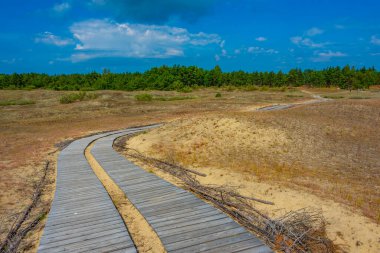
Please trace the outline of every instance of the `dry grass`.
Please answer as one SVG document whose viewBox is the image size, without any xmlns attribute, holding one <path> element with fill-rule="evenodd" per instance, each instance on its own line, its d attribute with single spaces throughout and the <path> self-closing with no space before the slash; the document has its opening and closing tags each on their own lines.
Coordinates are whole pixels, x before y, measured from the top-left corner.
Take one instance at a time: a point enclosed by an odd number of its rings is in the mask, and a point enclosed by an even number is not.
<svg viewBox="0 0 380 253">
<path fill-rule="evenodd" d="M 0 101 L 34 101 L 30 104 L 17 105 L 4 102 L 0 108 L 0 221 L 6 221 L 13 214 L 22 210 L 28 203 L 33 191 L 33 183 L 38 179 L 40 170 L 49 152 L 56 150 L 54 144 L 66 139 L 78 137 L 94 132 L 124 128 L 131 126 L 167 121 L 180 118 L 211 114 L 215 112 L 245 110 L 248 106 L 272 103 L 298 101 L 307 97 L 298 98 L 288 97 L 289 94 L 303 94 L 299 91 L 279 92 L 264 92 L 254 91 L 250 92 L 238 91 L 229 92 L 220 90 L 207 89 L 195 91 L 185 95 L 195 98 L 186 100 L 160 101 L 136 101 L 135 95 L 143 93 L 149 93 L 156 97 L 170 98 L 184 96 L 184 93 L 172 92 L 145 92 L 99 91 L 87 93 L 95 94 L 93 100 L 79 101 L 75 103 L 65 104 L 60 103 L 60 97 L 74 92 L 39 90 L 28 91 L 6 90 L 0 90 Z M 0 241 L 10 225 L 10 222 L 2 222 L 0 230 Z M 214 98 L 217 91 L 223 94 L 223 98 Z M 35 240 L 35 236 L 30 237 Z"/>
<path fill-rule="evenodd" d="M 366 216 L 380 223 L 380 178 L 379 174 L 380 160 L 379 152 L 380 148 L 380 104 L 380 100 L 352 101 L 345 100 L 341 102 L 331 102 L 298 107 L 290 110 L 271 112 L 263 112 L 252 114 L 244 113 L 231 115 L 209 116 L 190 120 L 184 119 L 175 122 L 160 129 L 155 130 L 148 136 L 141 137 L 150 141 L 146 143 L 155 151 L 150 154 L 175 161 L 185 166 L 200 167 L 227 168 L 232 171 L 249 172 L 254 173 L 259 180 L 269 180 L 278 181 L 290 186 L 295 185 L 303 187 L 310 191 L 339 201 L 350 205 L 363 211 Z"/>
<path fill-rule="evenodd" d="M 380 130 L 380 108 L 379 91 L 368 91 L 362 96 L 372 96 L 372 99 L 351 99 L 347 97 L 318 104 L 301 105 L 288 110 L 268 112 L 241 112 L 206 115 L 189 119 L 181 119 L 129 140 L 128 145 L 149 156 L 173 162 L 208 175 L 206 179 L 199 178 L 202 182 L 220 185 L 239 185 L 244 188 L 241 192 L 255 195 L 275 202 L 277 207 L 268 210 L 268 214 L 274 215 L 279 214 L 277 208 L 284 208 L 288 211 L 308 206 L 323 207 L 328 223 L 329 236 L 336 242 L 345 245 L 347 251 L 356 252 L 378 252 L 380 248 L 380 229 L 378 224 L 380 220 Z M 317 92 L 321 94 L 350 93 L 347 91 L 333 91 L 324 89 Z"/>
</svg>

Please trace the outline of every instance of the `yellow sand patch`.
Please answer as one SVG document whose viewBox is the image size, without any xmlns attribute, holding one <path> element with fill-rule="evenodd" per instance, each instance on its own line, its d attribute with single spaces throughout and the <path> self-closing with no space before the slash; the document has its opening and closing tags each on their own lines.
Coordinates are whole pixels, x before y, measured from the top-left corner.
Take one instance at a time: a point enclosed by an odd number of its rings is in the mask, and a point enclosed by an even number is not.
<svg viewBox="0 0 380 253">
<path fill-rule="evenodd" d="M 374 197 L 373 183 L 376 179 L 368 179 L 369 170 L 359 170 L 351 171 L 346 165 L 354 162 L 371 165 L 376 163 L 376 158 L 368 151 L 376 149 L 378 134 L 369 129 L 372 139 L 368 139 L 357 131 L 358 121 L 352 121 L 352 116 L 358 110 L 362 110 L 357 116 L 376 113 L 376 107 L 362 108 L 358 105 L 348 102 L 344 104 L 328 103 L 311 107 L 293 109 L 286 112 L 231 115 L 222 116 L 218 115 L 178 120 L 130 139 L 127 145 L 149 156 L 177 163 L 208 175 L 206 178 L 199 177 L 200 183 L 233 186 L 240 186 L 240 194 L 274 201 L 275 207 L 257 204 L 257 208 L 274 217 L 289 211 L 309 207 L 321 208 L 328 223 L 327 230 L 329 238 L 342 245 L 347 252 L 380 252 L 380 227 L 372 220 L 360 214 L 360 210 L 339 203 L 333 200 L 341 201 L 343 195 L 334 189 L 340 189 L 345 194 L 362 194 L 352 180 L 353 175 L 358 181 L 364 178 L 371 184 L 369 193 Z M 145 168 L 176 184 L 173 178 L 153 168 Z M 364 158 L 357 148 L 357 141 L 362 147 L 367 147 Z M 303 165 L 309 167 L 309 171 L 302 171 Z M 292 166 L 282 165 L 292 160 Z M 345 191 L 348 184 L 354 190 Z M 356 159 L 351 161 L 351 154 Z M 362 195 L 357 195 L 358 202 Z M 272 179 L 266 175 L 273 175 Z M 363 118 L 359 123 L 364 122 Z"/>
</svg>

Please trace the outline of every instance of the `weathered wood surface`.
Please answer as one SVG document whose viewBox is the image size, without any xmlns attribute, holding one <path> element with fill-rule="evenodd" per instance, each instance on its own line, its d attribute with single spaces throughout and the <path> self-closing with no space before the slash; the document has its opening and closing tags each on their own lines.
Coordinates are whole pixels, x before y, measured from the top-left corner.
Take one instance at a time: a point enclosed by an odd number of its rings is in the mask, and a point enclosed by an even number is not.
<svg viewBox="0 0 380 253">
<path fill-rule="evenodd" d="M 84 155 L 85 148 L 94 140 L 108 134 L 102 134 L 81 139 L 73 142 L 60 153 L 58 160 L 56 192 L 40 243 L 38 251 L 39 253 L 69 252 L 136 252 L 136 249 L 131 239 L 124 223 L 114 205 L 107 192 L 89 165 Z"/>
<path fill-rule="evenodd" d="M 147 172 L 135 165 L 113 150 L 112 146 L 114 139 L 126 134 L 124 133 L 119 133 L 98 139 L 93 146 L 91 153 L 109 175 L 120 187 L 125 193 L 129 200 L 131 201 L 157 233 L 168 252 L 263 252 L 272 252 L 264 243 L 230 218 L 230 217 L 186 191 L 173 185 L 151 173 Z"/>
</svg>

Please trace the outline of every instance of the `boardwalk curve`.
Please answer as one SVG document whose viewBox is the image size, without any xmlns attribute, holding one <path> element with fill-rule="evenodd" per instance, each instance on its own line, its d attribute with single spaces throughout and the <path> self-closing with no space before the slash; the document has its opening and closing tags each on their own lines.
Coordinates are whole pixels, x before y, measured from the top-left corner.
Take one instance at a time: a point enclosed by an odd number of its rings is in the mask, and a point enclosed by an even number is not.
<svg viewBox="0 0 380 253">
<path fill-rule="evenodd" d="M 124 192 L 128 198 L 145 218 L 147 221 L 156 232 L 168 252 L 251 252 L 259 253 L 273 252 L 260 240 L 254 236 L 224 213 L 196 197 L 192 194 L 171 184 L 153 174 L 147 172 L 129 161 L 115 151 L 112 146 L 115 139 L 126 134 L 125 132 L 102 137 L 96 141 L 91 151 L 92 155 L 114 181 Z M 141 131 L 142 129 L 134 131 Z"/>
<path fill-rule="evenodd" d="M 56 191 L 52 205 L 39 246 L 38 252 L 42 253 L 67 252 L 121 252 L 128 253 L 136 252 L 135 246 L 131 239 L 124 223 L 107 192 L 89 165 L 84 155 L 84 150 L 90 143 L 96 139 L 108 135 L 106 134 L 101 134 L 77 140 L 72 143 L 61 152 L 58 159 Z"/>
</svg>

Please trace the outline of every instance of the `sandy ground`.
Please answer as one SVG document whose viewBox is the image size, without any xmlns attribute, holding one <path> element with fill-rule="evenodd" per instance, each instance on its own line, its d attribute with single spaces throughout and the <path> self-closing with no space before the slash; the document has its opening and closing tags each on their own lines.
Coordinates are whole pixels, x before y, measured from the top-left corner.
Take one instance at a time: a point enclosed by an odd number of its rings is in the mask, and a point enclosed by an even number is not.
<svg viewBox="0 0 380 253">
<path fill-rule="evenodd" d="M 60 104 L 59 100 L 62 95 L 74 92 L 43 90 L 24 91 L 20 90 L 0 90 L 0 101 L 26 99 L 36 103 L 28 105 L 0 106 L 0 113 L 0 222 L 0 241 L 11 224 L 9 219 L 16 213 L 26 207 L 33 192 L 33 183 L 39 179 L 43 161 L 49 158 L 48 154 L 56 149 L 55 144 L 61 141 L 86 135 L 95 132 L 120 129 L 132 126 L 168 121 L 183 118 L 191 118 L 219 113 L 244 112 L 250 112 L 255 108 L 270 104 L 292 103 L 310 99 L 310 96 L 295 89 L 289 89 L 284 92 L 272 91 L 249 91 L 222 89 L 202 89 L 186 94 L 176 92 L 152 91 L 125 92 L 121 91 L 101 91 L 91 92 L 99 95 L 95 100 L 85 101 L 69 104 Z M 155 101 L 145 102 L 137 101 L 134 96 L 141 93 L 148 93 L 161 98 L 180 96 L 191 96 L 195 99 L 176 101 Z M 38 228 L 39 232 L 28 236 L 24 249 L 36 249 L 36 242 L 43 226 L 42 222 Z M 331 89 L 318 90 L 321 94 L 351 97 L 352 93 Z M 48 191 L 51 195 L 47 198 L 44 208 L 48 207 L 54 192 L 54 176 L 52 176 Z M 358 94 L 367 97 L 379 97 L 379 93 L 375 89 Z M 221 98 L 214 97 L 217 92 L 222 94 Z"/>
<path fill-rule="evenodd" d="M 251 169 L 247 169 L 246 156 L 251 160 L 253 154 L 257 154 L 260 161 L 264 162 L 278 156 L 290 159 L 289 154 L 296 151 L 288 147 L 294 143 L 292 137 L 284 129 L 276 127 L 252 126 L 249 121 L 234 117 L 223 115 L 215 118 L 205 117 L 175 121 L 160 128 L 137 136 L 129 140 L 127 145 L 147 155 L 173 162 L 177 162 L 187 167 L 198 171 L 207 174 L 206 178 L 199 177 L 200 183 L 209 184 L 239 186 L 239 192 L 243 195 L 261 198 L 274 202 L 275 206 L 269 206 L 257 203 L 257 208 L 265 212 L 272 217 L 280 216 L 286 212 L 307 207 L 320 208 L 327 222 L 327 232 L 329 237 L 346 252 L 371 253 L 380 252 L 380 226 L 374 220 L 364 216 L 358 209 L 339 203 L 332 198 L 325 197 L 306 190 L 296 185 L 290 188 L 278 181 L 264 180 L 260 177 L 259 167 L 255 166 Z M 140 163 L 140 165 L 171 182 L 178 184 L 176 179 L 155 169 Z M 315 183 L 319 182 L 318 171 L 313 171 L 314 178 L 308 174 L 302 179 Z M 372 166 L 371 162 L 376 165 L 377 161 L 367 154 L 368 160 L 368 166 Z M 281 171 L 282 167 L 276 167 L 281 175 L 288 171 Z M 310 146 L 316 145 L 311 137 Z M 316 164 L 321 157 L 315 156 Z M 372 185 L 376 194 L 376 185 Z M 266 154 L 271 154 L 272 158 L 267 156 Z M 246 152 L 251 149 L 255 152 Z M 329 160 L 324 164 L 329 165 L 328 161 L 333 162 Z M 339 138 L 345 138 L 342 134 Z M 348 128 L 343 130 L 349 132 Z M 310 162 L 310 166 L 315 164 Z"/>
<path fill-rule="evenodd" d="M 271 217 L 281 216 L 287 212 L 296 210 L 307 207 L 321 209 L 327 222 L 327 232 L 328 236 L 333 242 L 341 247 L 344 252 L 371 253 L 378 253 L 380 250 L 380 226 L 367 218 L 350 210 L 345 206 L 331 200 L 327 200 L 301 190 L 294 190 L 280 185 L 260 182 L 252 175 L 245 173 L 233 173 L 225 170 L 213 168 L 202 168 L 192 167 L 191 169 L 207 174 L 207 177 L 196 177 L 200 182 L 204 184 L 222 185 L 227 186 L 238 187 L 238 192 L 244 196 L 254 197 L 274 202 L 276 205 L 272 205 L 257 204 L 256 207 Z M 134 162 L 149 172 L 153 172 L 162 178 L 180 187 L 181 185 L 178 179 L 155 168 L 134 160 Z M 136 138 L 127 143 L 129 147 L 138 148 Z"/>
<path fill-rule="evenodd" d="M 91 144 L 85 151 L 85 155 L 95 173 L 102 183 L 106 189 L 124 221 L 127 226 L 129 232 L 139 252 L 144 253 L 161 253 L 166 252 L 162 243 L 158 236 L 145 219 L 129 200 L 125 194 L 109 176 L 95 159 L 90 152 L 94 144 Z"/>
</svg>

